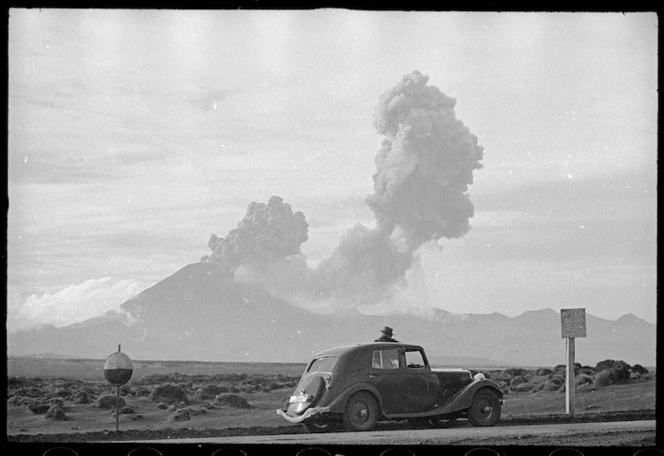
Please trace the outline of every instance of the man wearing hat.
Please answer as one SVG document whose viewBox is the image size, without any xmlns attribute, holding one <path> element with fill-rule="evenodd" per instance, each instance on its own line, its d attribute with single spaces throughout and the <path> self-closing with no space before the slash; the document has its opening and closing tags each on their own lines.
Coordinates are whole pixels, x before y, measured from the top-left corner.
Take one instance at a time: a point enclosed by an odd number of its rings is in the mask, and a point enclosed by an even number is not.
<svg viewBox="0 0 664 456">
<path fill-rule="evenodd" d="M 398 341 L 392 338 L 393 333 L 393 329 L 387 326 L 381 330 L 382 336 L 374 341 L 377 342 L 398 342 Z"/>
</svg>

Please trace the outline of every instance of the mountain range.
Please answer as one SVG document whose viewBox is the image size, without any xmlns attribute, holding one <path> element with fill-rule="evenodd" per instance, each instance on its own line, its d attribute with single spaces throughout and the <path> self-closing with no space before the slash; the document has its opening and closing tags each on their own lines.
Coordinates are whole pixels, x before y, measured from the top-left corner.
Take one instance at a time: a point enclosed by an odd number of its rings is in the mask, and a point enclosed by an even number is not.
<svg viewBox="0 0 664 456">
<path fill-rule="evenodd" d="M 424 346 L 433 364 L 457 364 L 461 367 L 486 366 L 553 366 L 566 363 L 565 339 L 561 338 L 560 312 L 549 308 L 527 312 L 511 318 L 499 313 L 483 314 L 454 314 L 437 308 L 429 318 L 406 314 L 374 316 L 354 312 L 328 316 L 318 315 L 293 306 L 272 296 L 259 285 L 240 284 L 233 280 L 232 273 L 209 263 L 195 263 L 189 265 L 125 302 L 120 307 L 97 317 L 64 327 L 45 326 L 8 335 L 8 356 L 24 356 L 45 353 L 54 353 L 75 357 L 102 359 L 122 345 L 122 351 L 137 360 L 174 360 L 272 362 L 305 362 L 315 353 L 328 347 L 372 341 L 380 335 L 379 330 L 385 326 L 393 327 L 398 340 Z M 656 365 L 656 326 L 628 313 L 614 321 L 586 314 L 587 338 L 576 338 L 576 361 L 585 364 L 593 365 L 604 359 L 621 359 L 629 364 Z"/>
</svg>

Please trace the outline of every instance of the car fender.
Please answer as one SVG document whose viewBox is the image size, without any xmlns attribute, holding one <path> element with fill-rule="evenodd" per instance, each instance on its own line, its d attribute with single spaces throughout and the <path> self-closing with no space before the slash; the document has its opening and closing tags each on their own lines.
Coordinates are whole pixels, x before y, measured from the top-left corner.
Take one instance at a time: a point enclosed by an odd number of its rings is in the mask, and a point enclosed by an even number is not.
<svg viewBox="0 0 664 456">
<path fill-rule="evenodd" d="M 354 394 L 361 391 L 365 391 L 371 394 L 375 397 L 379 404 L 380 409 L 382 414 L 383 406 L 383 402 L 381 396 L 373 385 L 366 383 L 357 383 L 345 391 L 331 402 L 328 406 L 331 413 L 344 413 L 348 399 Z"/>
<path fill-rule="evenodd" d="M 502 401 L 503 394 L 498 385 L 493 381 L 485 379 L 475 380 L 460 391 L 455 395 L 451 402 L 444 406 L 443 408 L 446 413 L 454 412 L 470 408 L 474 395 L 481 389 L 488 388 L 495 392 Z"/>
</svg>

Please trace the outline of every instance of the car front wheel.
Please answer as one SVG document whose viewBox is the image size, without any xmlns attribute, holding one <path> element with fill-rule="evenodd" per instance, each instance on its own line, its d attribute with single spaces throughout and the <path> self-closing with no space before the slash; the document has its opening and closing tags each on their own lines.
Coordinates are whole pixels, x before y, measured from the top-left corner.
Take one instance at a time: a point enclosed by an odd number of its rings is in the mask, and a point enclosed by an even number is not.
<svg viewBox="0 0 664 456">
<path fill-rule="evenodd" d="M 468 419 L 473 426 L 486 427 L 495 425 L 500 418 L 501 410 L 500 400 L 497 394 L 490 390 L 486 389 L 480 389 L 474 396 L 469 410 L 468 411 Z"/>
<path fill-rule="evenodd" d="M 358 392 L 349 399 L 344 414 L 344 424 L 347 429 L 353 431 L 367 431 L 373 429 L 378 421 L 379 407 L 377 400 L 371 394 L 364 392 Z"/>
</svg>

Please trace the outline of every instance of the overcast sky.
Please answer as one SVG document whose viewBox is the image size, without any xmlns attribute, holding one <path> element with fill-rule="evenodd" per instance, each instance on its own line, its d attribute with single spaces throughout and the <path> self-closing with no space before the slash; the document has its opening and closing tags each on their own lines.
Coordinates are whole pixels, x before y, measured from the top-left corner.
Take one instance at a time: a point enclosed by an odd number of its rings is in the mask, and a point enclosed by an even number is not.
<svg viewBox="0 0 664 456">
<path fill-rule="evenodd" d="M 329 255 L 350 226 L 374 221 L 365 199 L 373 190 L 374 161 L 382 139 L 373 126 L 373 113 L 379 97 L 415 69 L 429 77 L 429 83 L 457 100 L 456 113 L 484 147 L 484 168 L 476 171 L 469 192 L 476 209 L 468 235 L 423 246 L 412 279 L 419 291 L 402 304 L 438 307 L 456 313 L 502 313 L 511 317 L 532 309 L 584 307 L 593 315 L 613 319 L 629 312 L 654 323 L 656 307 L 657 18 L 655 14 L 571 13 L 423 13 L 322 10 L 300 12 L 11 9 L 9 22 L 8 267 L 8 331 L 43 323 L 67 324 L 100 314 L 211 252 L 206 245 L 211 234 L 223 236 L 244 216 L 248 205 L 278 195 L 307 217 L 310 238 L 301 248 L 312 266 Z"/>
</svg>

